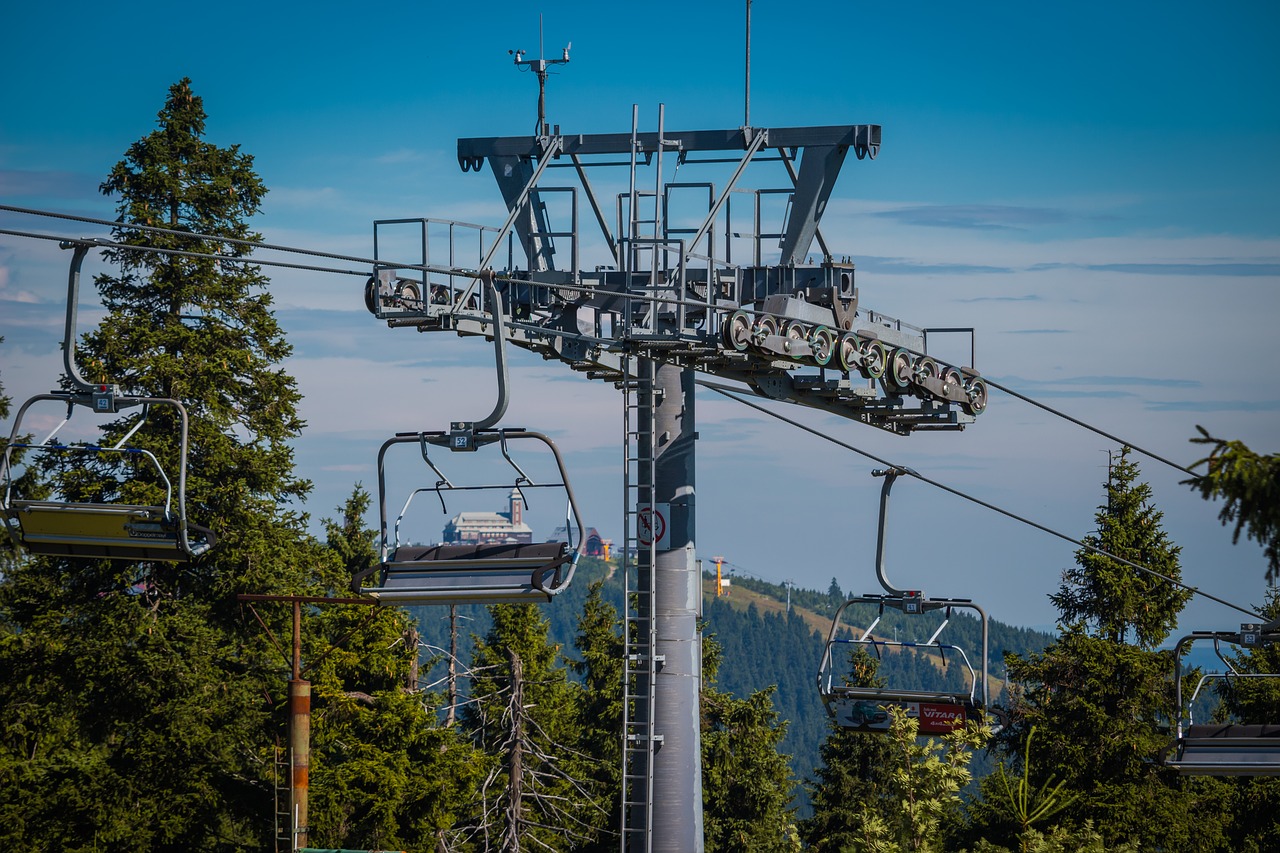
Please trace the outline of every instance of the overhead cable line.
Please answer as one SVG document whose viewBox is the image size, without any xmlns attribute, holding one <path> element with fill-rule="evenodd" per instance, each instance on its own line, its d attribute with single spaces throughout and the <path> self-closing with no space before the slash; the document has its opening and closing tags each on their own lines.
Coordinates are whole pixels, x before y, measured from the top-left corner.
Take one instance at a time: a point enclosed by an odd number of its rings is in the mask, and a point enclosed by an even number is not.
<svg viewBox="0 0 1280 853">
<path fill-rule="evenodd" d="M 140 251 L 170 256 L 207 259 L 231 263 L 279 267 L 299 270 L 361 276 L 366 277 L 369 273 L 362 271 L 337 269 L 272 260 L 175 249 L 167 249 L 151 246 L 142 247 L 96 238 L 89 241 L 57 235 L 38 234 L 4 229 L 0 229 L 0 234 L 3 234 L 68 243 L 80 243 L 89 242 L 104 249 L 118 249 Z"/>
<path fill-rule="evenodd" d="M 1261 621 L 1267 620 L 1261 615 L 1142 565 L 1114 554 L 1104 549 L 1086 543 L 1054 529 L 921 474 L 913 469 L 896 464 L 739 396 L 740 389 L 709 381 L 697 380 L 697 384 L 774 418 L 888 467 L 893 468 L 951 494 L 1097 554 L 1211 600 Z"/>
<path fill-rule="evenodd" d="M 300 254 L 331 259 L 372 264 L 376 263 L 373 259 L 276 244 L 272 244 L 235 237 L 202 234 L 197 232 L 89 217 L 0 204 L 0 211 L 98 225 L 114 229 L 121 229 L 227 243 L 251 248 Z M 155 247 L 118 244 L 123 248 L 141 251 L 161 251 Z M 63 236 L 57 239 L 73 241 L 77 239 Z M 355 274 L 367 276 L 368 272 L 360 272 Z M 325 273 L 333 270 L 316 269 Z M 245 258 L 233 258 L 243 262 Z"/>
<path fill-rule="evenodd" d="M 235 238 L 198 234 L 194 232 L 116 221 L 0 204 L 0 211 L 65 220 L 138 231 L 222 242 L 259 249 L 292 253 L 392 268 L 444 274 L 466 274 L 462 269 L 424 264 L 400 264 L 362 257 Z M 984 376 L 983 380 L 989 386 L 1116 443 L 1124 445 L 1147 457 L 1194 477 L 1194 471 L 1163 456 L 1023 394 Z M 153 247 L 111 243 L 103 243 L 104 247 L 240 262 L 251 262 L 244 258 L 204 253 L 185 253 Z M 367 277 L 367 272 L 255 259 L 251 263 L 301 270 Z M 557 286 L 561 291 L 627 297 L 627 293 L 566 283 Z M 70 238 L 0 229 L 0 233 L 33 238 L 66 240 Z M 678 304 L 680 299 L 654 296 L 650 300 L 662 304 Z"/>
<path fill-rule="evenodd" d="M 1091 425 L 1063 412 L 1015 391 L 984 376 L 983 380 L 988 385 L 1027 403 L 1066 420 L 1094 433 L 1120 444 L 1129 447 L 1150 458 L 1190 475 L 1195 476 L 1195 472 L 1188 468 Z"/>
</svg>

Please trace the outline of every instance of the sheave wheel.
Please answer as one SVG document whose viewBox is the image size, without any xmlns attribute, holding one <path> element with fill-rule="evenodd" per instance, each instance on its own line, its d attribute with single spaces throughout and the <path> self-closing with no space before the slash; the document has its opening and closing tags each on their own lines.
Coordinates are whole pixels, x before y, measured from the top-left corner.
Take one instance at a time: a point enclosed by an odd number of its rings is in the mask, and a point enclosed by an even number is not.
<svg viewBox="0 0 1280 853">
<path fill-rule="evenodd" d="M 826 326 L 819 326 L 814 328 L 809 337 L 813 361 L 820 367 L 825 367 L 831 362 L 837 343 L 836 334 Z"/>
<path fill-rule="evenodd" d="M 796 354 L 796 350 L 793 344 L 804 342 L 808 339 L 808 327 L 797 321 L 788 321 L 785 326 L 783 333 L 786 339 L 786 350 L 791 357 L 798 359 L 800 356 Z"/>
<path fill-rule="evenodd" d="M 888 352 L 884 344 L 877 340 L 866 340 L 861 345 L 863 360 L 861 367 L 862 374 L 869 379 L 878 379 L 885 375 L 888 365 Z"/>
<path fill-rule="evenodd" d="M 765 316 L 757 319 L 752 328 L 752 343 L 758 348 L 762 348 L 764 340 L 768 337 L 776 335 L 778 330 L 777 321 L 772 317 Z"/>
<path fill-rule="evenodd" d="M 723 334 L 725 345 L 734 351 L 743 352 L 750 346 L 752 333 L 750 316 L 744 311 L 738 310 L 733 313 L 723 327 Z"/>
<path fill-rule="evenodd" d="M 918 381 L 924 379 L 935 379 L 939 377 L 940 373 L 940 369 L 938 363 L 933 359 L 927 356 L 922 356 L 916 360 L 912 373 L 913 382 L 920 384 L 923 390 L 923 385 Z"/>
<path fill-rule="evenodd" d="M 862 362 L 862 353 L 859 340 L 855 334 L 843 334 L 839 340 L 837 352 L 838 356 L 838 364 L 841 370 L 849 372 L 859 368 Z"/>
<path fill-rule="evenodd" d="M 890 359 L 885 378 L 891 389 L 904 390 L 910 387 L 914 371 L 914 359 L 911 353 L 904 349 L 899 348 L 894 351 Z"/>
<path fill-rule="evenodd" d="M 975 377 L 964 387 L 970 401 L 963 408 L 974 416 L 981 414 L 987 406 L 988 400 L 988 389 L 986 383 L 979 377 Z"/>
</svg>

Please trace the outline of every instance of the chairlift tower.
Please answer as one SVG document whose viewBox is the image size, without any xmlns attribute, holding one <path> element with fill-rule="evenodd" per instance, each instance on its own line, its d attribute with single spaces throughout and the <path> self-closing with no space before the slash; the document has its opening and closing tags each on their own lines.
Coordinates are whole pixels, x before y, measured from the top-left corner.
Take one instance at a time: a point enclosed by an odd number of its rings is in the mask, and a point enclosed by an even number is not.
<svg viewBox="0 0 1280 853">
<path fill-rule="evenodd" d="M 696 624 L 701 602 L 695 547 L 695 375 L 738 382 L 746 392 L 831 412 L 896 434 L 963 429 L 986 408 L 987 387 L 972 365 L 972 329 L 922 329 L 862 306 L 850 258 L 833 255 L 819 225 L 847 155 L 870 162 L 881 150 L 881 127 L 873 124 L 670 131 L 659 106 L 656 130 L 641 131 L 638 107 L 633 106 L 629 133 L 565 133 L 545 122 L 545 76 L 559 60 L 517 60 L 540 74 L 539 121 L 536 135 L 458 139 L 456 156 L 463 172 L 491 171 L 509 213 L 498 228 L 429 217 L 374 222 L 374 269 L 365 291 L 366 307 L 393 328 L 499 338 L 624 390 L 626 492 L 623 560 L 627 582 L 625 784 L 621 849 L 691 852 L 702 849 L 699 707 L 701 649 Z M 951 366 L 929 355 L 928 344 L 943 332 L 969 335 L 970 365 Z M 585 215 L 597 231 L 605 262 L 586 270 L 581 262 Z M 413 258 L 389 254 L 393 234 L 415 246 Z M 749 189 L 745 176 L 769 173 L 771 183 Z"/>
</svg>

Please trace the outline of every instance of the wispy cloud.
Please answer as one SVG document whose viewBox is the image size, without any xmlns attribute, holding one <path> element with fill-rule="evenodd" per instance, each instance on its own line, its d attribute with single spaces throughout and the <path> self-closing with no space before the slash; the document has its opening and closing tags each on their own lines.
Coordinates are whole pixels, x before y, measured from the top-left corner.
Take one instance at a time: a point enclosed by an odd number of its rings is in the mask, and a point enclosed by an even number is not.
<svg viewBox="0 0 1280 853">
<path fill-rule="evenodd" d="M 1144 275 L 1181 276 L 1228 276 L 1237 277 L 1280 276 L 1280 263 L 1264 262 L 1258 263 L 1236 262 L 1192 262 L 1188 263 L 1123 263 L 1099 264 L 1043 263 L 1030 266 L 1027 271 L 1034 272 L 1063 269 L 1075 269 L 1099 272 L 1114 272 Z"/>
<path fill-rule="evenodd" d="M 1153 401 L 1146 404 L 1147 410 L 1162 412 L 1273 412 L 1280 411 L 1280 400 L 1256 400 L 1238 401 Z"/>
<path fill-rule="evenodd" d="M 1014 376 L 1006 377 L 998 380 L 1003 384 L 1025 388 L 1051 388 L 1065 386 L 1109 386 L 1183 388 L 1193 389 L 1202 387 L 1202 383 L 1196 380 L 1176 378 L 1130 376 L 1085 375 L 1052 378 L 1048 379 L 1030 379 Z"/>
<path fill-rule="evenodd" d="M 1032 227 L 1064 223 L 1070 218 L 1066 212 L 1051 208 L 999 205 L 975 205 L 923 205 L 876 212 L 874 216 L 893 220 L 907 225 L 976 230 L 1025 230 Z"/>
<path fill-rule="evenodd" d="M 1136 393 L 1128 391 L 1104 390 L 1100 389 L 1091 391 L 1085 390 L 1073 390 L 1044 388 L 1037 391 L 1035 396 L 1040 399 L 1049 398 L 1075 398 L 1108 399 L 1130 398 L 1137 397 Z"/>
<path fill-rule="evenodd" d="M 89 175 L 66 171 L 10 170 L 0 169 L 0 196 L 11 200 L 24 197 L 50 197 L 64 199 L 81 199 L 87 196 L 93 197 L 98 192 L 99 180 Z"/>
<path fill-rule="evenodd" d="M 966 303 L 995 302 L 1003 302 L 1007 303 L 1016 302 L 1042 302 L 1046 301 L 1044 296 L 1039 294 L 1024 294 L 1026 295 L 1008 296 L 983 296 L 958 299 L 957 302 Z"/>
<path fill-rule="evenodd" d="M 860 255 L 854 257 L 859 270 L 887 274 L 920 275 L 924 274 L 945 275 L 993 274 L 1010 273 L 1016 271 L 1010 267 L 957 263 L 924 263 L 904 258 L 865 256 Z"/>
</svg>

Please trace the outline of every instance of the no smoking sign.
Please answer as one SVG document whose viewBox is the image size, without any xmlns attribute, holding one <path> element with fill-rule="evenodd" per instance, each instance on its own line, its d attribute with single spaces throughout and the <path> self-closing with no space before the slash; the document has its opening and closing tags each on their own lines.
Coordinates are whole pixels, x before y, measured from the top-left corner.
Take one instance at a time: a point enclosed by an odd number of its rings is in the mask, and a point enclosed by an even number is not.
<svg viewBox="0 0 1280 853">
<path fill-rule="evenodd" d="M 640 546 L 647 548 L 656 542 L 656 550 L 670 550 L 669 528 L 670 508 L 670 503 L 657 503 L 651 507 L 646 505 L 640 507 L 637 516 L 637 539 Z"/>
</svg>

